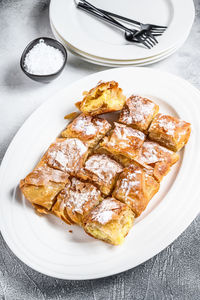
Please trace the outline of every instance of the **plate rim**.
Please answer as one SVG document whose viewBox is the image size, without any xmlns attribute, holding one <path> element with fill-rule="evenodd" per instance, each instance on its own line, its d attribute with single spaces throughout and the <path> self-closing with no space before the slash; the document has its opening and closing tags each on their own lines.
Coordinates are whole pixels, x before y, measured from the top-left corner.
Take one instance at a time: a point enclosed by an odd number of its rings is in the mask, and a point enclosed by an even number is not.
<svg viewBox="0 0 200 300">
<path fill-rule="evenodd" d="M 96 47 L 93 40 L 86 37 L 85 36 L 83 41 L 81 36 L 75 39 L 72 33 L 68 30 L 68 35 L 69 35 L 67 39 L 64 37 L 72 46 L 84 52 L 89 54 L 91 56 L 95 56 L 103 59 L 118 60 L 124 60 L 124 57 L 125 50 L 124 45 L 120 45 L 120 54 L 120 58 L 116 56 L 116 49 L 119 45 L 112 46 L 112 45 L 107 46 L 106 49 L 107 52 L 102 52 L 103 46 L 101 42 L 96 41 Z M 176 1 L 174 0 L 168 0 L 175 9 L 177 13 L 178 18 L 182 18 L 183 23 L 185 27 L 181 32 L 190 32 L 194 19 L 195 15 L 195 11 L 194 4 L 192 0 L 186 0 L 184 4 L 184 17 L 182 12 L 181 0 Z M 177 38 L 174 38 L 173 44 L 164 48 L 164 50 L 160 50 L 165 46 L 160 44 L 150 50 L 152 54 L 150 56 L 156 55 L 162 52 L 162 51 L 166 51 L 172 47 L 175 47 L 177 43 Z M 57 28 L 54 21 L 53 14 L 53 7 L 57 0 L 51 0 L 49 10 L 49 17 L 57 31 L 63 36 L 62 32 L 62 28 Z M 132 57 L 131 51 L 128 50 L 126 54 L 129 57 L 125 59 L 143 59 L 149 56 L 149 52 L 142 57 L 141 54 L 137 53 L 138 57 L 136 58 Z M 174 29 L 169 27 L 165 34 L 165 40 L 169 39 L 170 36 Z M 176 25 L 176 19 L 173 18 L 171 22 L 175 29 L 181 27 Z M 88 52 L 88 47 L 93 50 Z M 113 59 L 113 55 L 116 57 Z M 187 21 L 187 25 L 186 23 L 185 19 Z M 101 48 L 101 51 L 98 50 Z M 180 34 L 177 36 L 181 36 Z M 122 51 L 123 55 L 121 53 Z M 181 10 L 180 8 L 181 5 Z M 78 34 L 78 29 L 77 32 Z"/>
<path fill-rule="evenodd" d="M 189 33 L 186 36 L 177 46 L 167 51 L 162 54 L 155 56 L 150 60 L 151 59 L 146 59 L 145 61 L 139 60 L 137 62 L 133 60 L 134 61 L 127 61 L 130 63 L 122 63 L 119 61 L 120 63 L 112 63 L 112 62 L 95 59 L 84 53 L 85 54 L 78 53 L 78 51 L 72 49 L 74 48 L 69 45 L 70 44 L 66 44 L 66 40 L 65 42 L 60 36 L 57 36 L 57 33 L 54 31 L 53 24 L 50 22 L 51 29 L 54 36 L 57 40 L 63 44 L 66 49 L 74 55 L 78 57 L 78 58 L 90 63 L 103 66 L 113 67 L 120 68 L 118 67 L 137 66 L 145 66 L 159 62 L 166 59 L 167 58 L 173 54 L 184 44 L 188 37 Z"/>
<path fill-rule="evenodd" d="M 134 69 L 134 72 L 138 70 L 140 72 L 146 72 L 150 71 L 154 73 L 161 74 L 166 74 L 171 77 L 171 76 L 176 80 L 181 81 L 185 85 L 186 85 L 196 93 L 197 97 L 200 97 L 200 91 L 195 87 L 191 84 L 185 80 L 175 75 L 173 75 L 168 72 L 164 72 L 160 70 L 157 70 L 149 68 L 139 68 L 135 67 L 133 68 L 127 67 L 123 67 L 125 68 L 120 68 L 103 71 L 92 74 L 72 83 L 68 86 L 63 89 L 63 91 L 68 89 L 70 87 L 76 86 L 80 82 L 98 76 L 96 75 L 102 76 L 101 74 L 109 73 L 111 70 L 116 72 L 121 70 L 130 69 Z M 136 265 L 128 268 L 122 269 L 120 271 L 112 273 L 113 274 L 103 275 L 103 274 L 99 276 L 86 278 L 68 278 L 60 276 L 56 276 L 56 278 L 76 280 L 84 280 L 98 278 L 105 277 L 120 273 L 130 269 L 142 263 L 157 254 L 173 242 L 189 225 L 194 219 L 199 212 L 199 211 L 192 211 L 192 216 L 188 217 L 187 221 L 183 224 L 179 224 L 179 233 L 172 237 L 171 236 L 171 241 L 162 247 L 151 256 L 145 260 L 140 262 Z M 6 161 L 9 154 L 12 150 L 18 137 L 21 133 L 26 125 L 33 117 L 33 116 L 37 114 L 40 109 L 48 103 L 48 101 L 52 101 L 51 99 L 55 97 L 55 96 L 58 91 L 53 96 L 48 99 L 37 108 L 26 120 L 16 133 L 7 150 L 2 161 L 0 169 L 0 183 L 4 172 L 4 170 L 6 167 Z M 51 274 L 33 266 L 28 263 L 19 255 L 15 254 L 15 249 L 10 246 L 10 242 L 6 233 L 6 231 L 2 223 L 2 219 L 0 217 L 0 226 L 2 235 L 7 244 L 12 251 L 20 260 L 24 262 L 28 265 L 33 269 L 49 276 L 55 277 L 55 275 Z M 0 196 L 2 192 L 0 188 Z M 198 197 L 199 191 L 197 196 L 196 194 L 195 197 Z"/>
</svg>

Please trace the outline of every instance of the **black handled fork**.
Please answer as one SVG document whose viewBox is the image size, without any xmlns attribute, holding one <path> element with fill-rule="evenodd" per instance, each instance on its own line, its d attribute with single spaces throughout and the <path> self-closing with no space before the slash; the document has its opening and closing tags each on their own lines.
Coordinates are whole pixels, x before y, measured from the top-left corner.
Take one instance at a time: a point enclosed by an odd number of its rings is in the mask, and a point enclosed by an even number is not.
<svg viewBox="0 0 200 300">
<path fill-rule="evenodd" d="M 97 17 L 98 18 L 110 23 L 111 24 L 117 27 L 125 32 L 125 36 L 126 40 L 133 42 L 141 43 L 150 49 L 150 48 L 154 46 L 157 42 L 156 38 L 147 30 L 145 29 L 139 30 L 139 31 L 131 29 L 125 26 L 116 20 L 106 13 L 102 11 L 85 0 L 76 0 L 75 2 L 77 7 Z"/>
</svg>

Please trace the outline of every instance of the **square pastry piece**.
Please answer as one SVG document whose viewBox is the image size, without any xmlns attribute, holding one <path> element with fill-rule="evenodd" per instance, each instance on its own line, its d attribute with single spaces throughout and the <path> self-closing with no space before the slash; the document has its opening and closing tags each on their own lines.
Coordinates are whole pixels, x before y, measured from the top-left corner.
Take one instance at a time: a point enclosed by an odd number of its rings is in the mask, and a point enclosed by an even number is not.
<svg viewBox="0 0 200 300">
<path fill-rule="evenodd" d="M 71 175 L 74 175 L 81 168 L 82 168 L 87 157 L 89 152 L 88 147 L 85 143 L 80 140 L 76 138 L 70 138 L 66 139 L 57 139 L 56 142 L 51 145 L 45 154 L 43 159 L 45 160 L 50 167 L 63 171 L 67 172 Z"/>
<path fill-rule="evenodd" d="M 90 147 L 93 147 L 97 145 L 101 138 L 103 138 L 108 131 L 110 130 L 111 126 L 108 121 L 100 118 L 94 117 L 88 115 L 88 116 L 81 114 L 70 123 L 65 130 L 61 133 L 62 137 L 67 138 L 78 138 L 84 142 Z"/>
<path fill-rule="evenodd" d="M 159 106 L 149 99 L 138 96 L 133 95 L 127 99 L 126 103 L 120 115 L 119 122 L 123 123 L 124 124 L 129 125 L 134 128 L 139 130 L 142 131 L 146 132 L 152 120 L 159 110 Z"/>
<path fill-rule="evenodd" d="M 100 189 L 102 193 L 106 195 L 110 194 L 111 190 L 112 190 L 116 180 L 117 176 L 122 170 L 123 169 L 121 165 L 107 156 L 108 155 L 101 154 L 103 155 L 96 154 L 91 156 L 90 156 L 86 162 L 84 168 L 80 170 L 76 175 L 85 180 L 89 180 L 90 182 L 94 182 Z"/>
<path fill-rule="evenodd" d="M 144 211 L 151 198 L 158 192 L 160 186 L 158 182 L 154 178 L 148 174 L 139 166 L 132 165 L 129 167 L 124 169 L 120 175 L 113 193 L 113 196 L 117 199 L 127 204 L 131 208 L 137 218 L 143 211 Z"/>
<path fill-rule="evenodd" d="M 137 156 L 142 145 L 145 139 L 145 134 L 140 131 L 137 130 L 119 123 L 115 123 L 115 128 L 113 129 L 108 137 L 106 136 L 100 144 L 101 148 L 102 147 L 113 154 L 119 155 L 119 154 L 127 157 L 131 159 L 133 159 Z"/>
<path fill-rule="evenodd" d="M 175 152 L 180 150 L 187 143 L 190 136 L 191 128 L 191 124 L 174 117 L 168 115 L 158 114 L 153 120 L 149 129 L 149 138 L 160 143 L 162 145 L 170 149 Z"/>
<path fill-rule="evenodd" d="M 118 111 L 122 109 L 124 105 L 126 98 L 122 93 L 122 89 L 118 87 L 118 83 L 114 81 L 109 81 L 111 82 L 101 82 L 95 87 L 88 92 L 84 92 L 85 96 L 82 101 L 76 103 L 77 108 L 85 114 L 88 115 L 96 115 L 105 113 L 109 112 Z"/>
<path fill-rule="evenodd" d="M 113 198 L 106 198 L 94 209 L 92 210 L 84 220 L 84 229 L 86 233 L 97 239 L 102 240 L 106 242 L 114 245 L 118 245 L 123 243 L 125 237 L 133 225 L 134 219 L 134 215 L 129 207 L 125 204 L 120 202 Z"/>
<path fill-rule="evenodd" d="M 100 191 L 93 185 L 89 183 L 83 182 L 73 177 L 70 182 L 66 186 L 60 193 L 57 198 L 57 200 L 52 209 L 52 211 L 55 215 L 59 217 L 64 221 L 69 224 L 76 223 L 74 224 L 82 225 L 82 221 L 84 217 L 86 217 L 90 210 L 96 207 L 102 199 Z"/>
<path fill-rule="evenodd" d="M 55 198 L 57 195 L 65 186 L 69 182 L 68 179 L 69 175 L 62 171 L 51 168 L 42 160 L 35 169 L 22 180 L 20 182 L 20 188 L 26 199 L 31 202 L 38 212 L 43 213 L 48 212 L 51 208 L 55 201 Z"/>
<path fill-rule="evenodd" d="M 157 143 L 150 141 L 146 141 L 143 145 L 136 160 L 142 166 L 160 182 L 165 175 L 170 171 L 171 166 L 177 162 L 179 158 L 178 154 L 164 147 L 163 147 Z"/>
</svg>

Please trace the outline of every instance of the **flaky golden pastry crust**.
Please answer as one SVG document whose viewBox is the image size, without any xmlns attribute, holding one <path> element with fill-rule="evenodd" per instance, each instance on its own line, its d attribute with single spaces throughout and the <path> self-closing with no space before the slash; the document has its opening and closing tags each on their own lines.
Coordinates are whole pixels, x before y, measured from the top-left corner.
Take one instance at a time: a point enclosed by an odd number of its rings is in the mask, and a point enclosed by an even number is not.
<svg viewBox="0 0 200 300">
<path fill-rule="evenodd" d="M 93 151 L 93 154 L 104 154 L 114 160 L 120 164 L 124 167 L 126 167 L 133 163 L 135 161 L 123 155 L 119 154 L 115 154 L 110 152 L 106 149 L 105 148 L 100 146 L 99 144 Z"/>
<path fill-rule="evenodd" d="M 142 132 L 127 126 L 123 125 L 124 124 L 115 123 L 115 127 L 111 132 L 109 136 L 106 136 L 100 144 L 100 146 L 107 150 L 107 151 L 117 155 L 121 154 L 122 155 L 127 157 L 131 159 L 133 159 L 137 156 L 142 145 L 145 139 L 145 135 Z"/>
<path fill-rule="evenodd" d="M 98 205 L 102 198 L 99 190 L 93 185 L 89 183 L 83 182 L 73 177 L 70 181 L 57 197 L 57 200 L 52 209 L 52 212 L 59 217 L 68 224 L 74 223 L 82 226 L 82 221 L 92 209 Z"/>
<path fill-rule="evenodd" d="M 188 141 L 190 136 L 191 130 L 191 124 L 174 117 L 167 115 L 161 114 L 157 114 L 157 115 L 152 122 L 152 123 L 149 129 L 149 138 L 152 140 L 156 141 L 162 145 L 170 149 L 175 152 L 181 150 L 181 149 Z"/>
<path fill-rule="evenodd" d="M 132 95 L 128 98 L 124 107 L 120 115 L 119 122 L 120 122 L 127 125 L 144 132 L 146 133 L 149 126 L 152 120 L 158 112 L 159 110 L 159 106 L 152 101 L 146 98 L 141 97 Z"/>
<path fill-rule="evenodd" d="M 103 82 L 99 83 L 96 87 L 91 89 L 89 92 L 85 92 L 84 94 L 85 96 L 82 101 L 76 103 L 77 108 L 85 114 L 92 115 L 97 115 L 109 112 L 118 111 L 122 109 L 126 99 L 122 92 L 122 89 L 118 87 L 118 83 L 114 81 L 109 81 L 111 82 Z"/>
<path fill-rule="evenodd" d="M 84 218 L 84 231 L 93 237 L 104 241 L 111 244 L 116 245 L 123 244 L 124 238 L 128 233 L 133 224 L 134 220 L 134 215 L 127 205 L 113 198 L 106 198 Z"/>
<path fill-rule="evenodd" d="M 62 137 L 67 138 L 78 138 L 84 142 L 90 147 L 92 148 L 98 144 L 98 143 L 105 135 L 111 128 L 111 126 L 107 120 L 95 117 L 94 117 L 87 115 L 81 114 L 70 123 L 65 130 L 61 133 Z"/>
<path fill-rule="evenodd" d="M 77 174 L 78 177 L 83 179 L 84 180 L 88 180 L 92 182 L 98 186 L 103 194 L 108 195 L 109 195 L 112 190 L 118 175 L 122 170 L 123 168 L 120 164 L 110 158 L 106 155 L 102 154 L 102 155 L 95 154 L 95 155 L 90 156 L 86 162 L 84 168 L 81 169 Z"/>
<path fill-rule="evenodd" d="M 169 172 L 172 165 L 176 163 L 179 159 L 179 155 L 176 153 L 162 146 L 155 142 L 149 141 L 145 141 L 136 159 L 137 162 L 144 167 L 160 182 L 163 178 Z"/>
<path fill-rule="evenodd" d="M 127 204 L 131 208 L 137 218 L 142 212 L 143 212 L 150 200 L 155 194 L 159 189 L 159 184 L 153 177 L 148 174 L 140 167 L 133 165 L 124 169 L 120 175 L 113 193 L 113 196 L 117 199 Z"/>
<path fill-rule="evenodd" d="M 55 200 L 56 195 L 63 189 L 68 181 L 69 175 L 62 171 L 51 168 L 42 161 L 35 169 L 22 180 L 20 182 L 20 188 L 26 199 L 30 201 L 34 205 L 36 210 L 41 213 L 44 213 L 50 210 Z"/>
<path fill-rule="evenodd" d="M 89 153 L 89 151 L 88 147 L 84 142 L 77 138 L 69 138 L 67 139 L 57 139 L 56 142 L 51 145 L 47 151 L 44 156 L 44 159 L 50 167 L 66 172 L 72 175 L 76 174 L 80 168 L 82 168 L 87 157 Z"/>
</svg>

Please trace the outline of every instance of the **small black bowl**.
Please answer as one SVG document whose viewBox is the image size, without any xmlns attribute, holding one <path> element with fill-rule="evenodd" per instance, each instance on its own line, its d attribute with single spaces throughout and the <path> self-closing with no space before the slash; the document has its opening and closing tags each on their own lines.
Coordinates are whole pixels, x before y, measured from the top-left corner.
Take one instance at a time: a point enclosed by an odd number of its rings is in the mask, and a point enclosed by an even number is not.
<svg viewBox="0 0 200 300">
<path fill-rule="evenodd" d="M 57 78 L 60 75 L 64 68 L 67 61 L 67 52 L 65 48 L 61 43 L 54 39 L 46 37 L 41 37 L 39 38 L 38 38 L 29 43 L 23 52 L 20 61 L 20 65 L 23 72 L 30 78 L 36 81 L 44 83 L 48 83 L 53 80 Z M 24 62 L 26 54 L 42 39 L 48 45 L 60 50 L 62 53 L 64 57 L 64 59 L 63 66 L 56 72 L 51 74 L 45 75 L 40 75 L 32 74 L 26 71 L 24 67 Z"/>
</svg>

